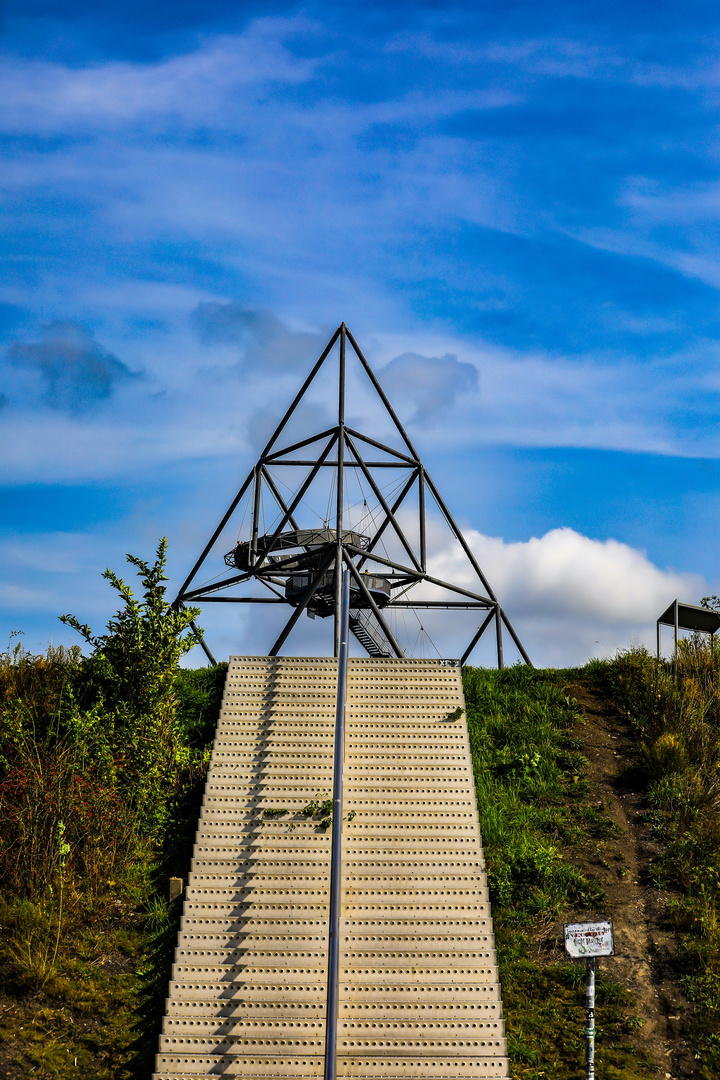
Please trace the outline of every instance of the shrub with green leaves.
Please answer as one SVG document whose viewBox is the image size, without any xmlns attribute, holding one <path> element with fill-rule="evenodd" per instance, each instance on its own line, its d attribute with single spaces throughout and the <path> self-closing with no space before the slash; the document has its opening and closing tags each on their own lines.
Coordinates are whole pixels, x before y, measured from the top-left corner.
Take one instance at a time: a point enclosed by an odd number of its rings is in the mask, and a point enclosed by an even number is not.
<svg viewBox="0 0 720 1080">
<path fill-rule="evenodd" d="M 78 672 L 77 694 L 89 717 L 94 709 L 102 712 L 108 741 L 112 748 L 117 785 L 133 812 L 139 833 L 150 835 L 163 828 L 167 818 L 168 800 L 178 793 L 185 772 L 198 763 L 178 737 L 174 683 L 179 661 L 198 641 L 191 624 L 200 609 L 168 606 L 164 587 L 167 542 L 163 537 L 158 546 L 154 564 L 127 554 L 127 560 L 140 574 L 144 597 L 138 601 L 127 583 L 108 568 L 103 575 L 117 591 L 124 604 L 108 623 L 106 633 L 95 637 L 89 627 L 72 615 L 61 616 L 61 620 L 78 631 L 92 650 Z"/>
<path fill-rule="evenodd" d="M 160 839 L 172 805 L 207 762 L 205 750 L 188 746 L 174 690 L 179 660 L 197 641 L 190 625 L 198 610 L 174 610 L 165 599 L 166 540 L 160 541 L 153 564 L 127 556 L 141 577 L 143 596 L 137 600 L 129 586 L 109 569 L 104 575 L 120 594 L 123 604 L 102 635 L 96 636 L 72 614 L 61 619 L 77 630 L 92 650 L 86 658 L 79 649 L 50 648 L 45 656 L 32 656 L 17 643 L 0 657 L 0 817 L 5 825 L 0 835 L 0 885 L 9 886 L 16 894 L 39 898 L 53 884 L 60 868 L 54 839 L 62 822 L 67 865 L 83 877 L 86 889 L 99 890 L 138 845 Z"/>
</svg>

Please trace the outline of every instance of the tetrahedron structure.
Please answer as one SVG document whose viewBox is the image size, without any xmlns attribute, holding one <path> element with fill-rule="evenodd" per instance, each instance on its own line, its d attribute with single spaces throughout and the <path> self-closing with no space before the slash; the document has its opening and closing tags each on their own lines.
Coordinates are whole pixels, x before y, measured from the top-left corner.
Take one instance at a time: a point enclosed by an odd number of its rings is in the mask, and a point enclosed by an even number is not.
<svg viewBox="0 0 720 1080">
<path fill-rule="evenodd" d="M 503 626 L 507 630 L 524 662 L 531 663 L 507 616 L 354 337 L 343 322 L 331 338 L 227 510 L 178 593 L 175 604 L 201 605 L 209 602 L 290 605 L 293 609 L 268 654 L 279 654 L 302 615 L 334 619 L 335 655 L 338 651 L 341 572 L 346 566 L 351 575 L 351 631 L 371 657 L 407 657 L 413 653 L 412 633 L 403 642 L 397 623 L 412 614 L 422 630 L 418 612 L 473 612 L 472 634 L 460 659 L 464 664 L 486 630 L 494 624 L 498 667 L 503 665 Z M 338 421 L 316 433 L 286 442 L 294 421 L 312 411 L 307 402 L 313 388 L 326 392 L 335 383 Z M 346 417 L 346 404 L 357 402 L 358 374 L 380 412 L 382 432 L 389 431 L 395 447 L 357 429 Z M 198 586 L 200 572 L 210 558 L 210 578 Z M 445 580 L 442 570 L 450 561 L 456 581 Z M 444 557 L 432 554 L 439 538 Z M 221 554 L 224 558 L 224 571 L 217 574 Z M 235 526 L 228 552 L 228 530 Z M 350 361 L 355 381 L 350 389 Z"/>
</svg>

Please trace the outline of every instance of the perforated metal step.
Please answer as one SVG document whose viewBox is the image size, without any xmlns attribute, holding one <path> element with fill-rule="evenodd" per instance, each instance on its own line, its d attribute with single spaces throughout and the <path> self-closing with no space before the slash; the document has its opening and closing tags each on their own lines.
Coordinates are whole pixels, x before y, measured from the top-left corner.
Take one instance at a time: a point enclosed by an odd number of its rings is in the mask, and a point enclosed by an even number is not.
<svg viewBox="0 0 720 1080">
<path fill-rule="evenodd" d="M 502 1009 L 466 725 L 459 669 L 438 662 L 373 658 L 349 661 L 345 777 L 343 865 L 337 1076 L 344 1079 L 509 1077 Z M 333 659 L 231 658 L 194 849 L 154 1080 L 192 1080 L 217 1074 L 248 1079 L 323 1077 L 324 1057 L 330 833 L 301 810 L 331 791 L 337 668 Z"/>
</svg>

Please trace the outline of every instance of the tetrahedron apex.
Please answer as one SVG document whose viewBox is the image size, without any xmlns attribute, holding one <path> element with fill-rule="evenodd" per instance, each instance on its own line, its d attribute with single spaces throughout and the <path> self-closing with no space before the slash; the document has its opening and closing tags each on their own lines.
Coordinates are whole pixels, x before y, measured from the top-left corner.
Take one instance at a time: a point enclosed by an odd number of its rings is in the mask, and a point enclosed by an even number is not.
<svg viewBox="0 0 720 1080">
<path fill-rule="evenodd" d="M 419 614 L 436 625 L 440 612 L 450 612 L 455 625 L 462 616 L 471 623 L 471 635 L 460 660 L 464 664 L 486 630 L 494 623 L 498 667 L 503 665 L 503 626 L 525 662 L 531 663 L 509 620 L 351 332 L 344 323 L 335 331 L 218 525 L 179 592 L 175 604 L 217 602 L 289 606 L 293 609 L 268 653 L 276 656 L 303 615 L 334 619 L 334 652 L 339 648 L 341 577 L 345 567 L 351 574 L 350 626 L 356 639 L 371 657 L 407 657 L 426 644 L 427 633 Z M 338 422 L 323 430 L 286 441 L 302 400 L 321 383 L 324 391 L 332 384 Z M 345 419 L 350 380 L 355 391 L 368 391 L 377 412 L 373 429 L 377 435 L 389 431 L 395 445 L 358 430 Z M 438 542 L 442 552 L 453 552 L 453 567 L 459 566 L 459 580 L 447 581 L 436 568 L 445 561 L 437 552 Z M 192 586 L 208 558 L 213 579 L 200 586 Z M 223 564 L 230 572 L 218 573 Z"/>
</svg>

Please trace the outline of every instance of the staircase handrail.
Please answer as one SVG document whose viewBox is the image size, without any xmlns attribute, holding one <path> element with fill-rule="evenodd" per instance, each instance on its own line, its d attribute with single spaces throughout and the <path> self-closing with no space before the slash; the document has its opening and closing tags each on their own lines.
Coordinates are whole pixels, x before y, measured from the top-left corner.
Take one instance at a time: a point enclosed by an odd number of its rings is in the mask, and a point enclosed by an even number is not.
<svg viewBox="0 0 720 1080">
<path fill-rule="evenodd" d="M 389 657 L 393 656 L 393 650 L 382 629 L 375 619 L 371 611 L 360 609 L 353 609 L 353 619 L 377 647 L 379 656 Z M 405 657 L 409 656 L 407 650 L 401 645 L 400 647 Z M 366 642 L 361 642 L 364 646 Z"/>
<path fill-rule="evenodd" d="M 345 570 L 342 576 L 340 623 L 340 645 L 338 657 L 338 677 L 333 776 L 333 802 L 330 886 L 325 1051 L 325 1080 L 335 1080 L 336 1071 L 338 1002 L 339 962 L 339 935 L 343 800 L 343 779 L 349 626 L 350 572 Z"/>
</svg>

